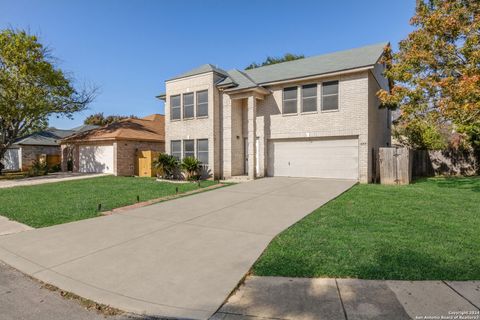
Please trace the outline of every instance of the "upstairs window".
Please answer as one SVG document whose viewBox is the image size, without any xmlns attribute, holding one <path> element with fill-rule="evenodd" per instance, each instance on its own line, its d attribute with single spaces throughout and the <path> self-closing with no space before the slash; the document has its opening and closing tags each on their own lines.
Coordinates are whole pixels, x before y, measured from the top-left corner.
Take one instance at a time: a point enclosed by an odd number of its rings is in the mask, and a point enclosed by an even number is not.
<svg viewBox="0 0 480 320">
<path fill-rule="evenodd" d="M 302 112 L 310 112 L 317 111 L 317 84 L 308 84 L 310 85 L 306 85 L 302 86 Z"/>
<path fill-rule="evenodd" d="M 208 156 L 209 158 L 208 151 L 208 139 L 200 139 L 198 140 L 197 141 L 197 159 L 203 163 L 201 164 L 208 165 Z"/>
<path fill-rule="evenodd" d="M 328 82 L 324 82 L 322 85 L 322 110 L 325 111 L 338 110 L 338 98 L 339 82 L 337 81 L 330 81 Z"/>
<path fill-rule="evenodd" d="M 184 154 L 183 152 L 184 158 L 189 157 L 194 157 L 195 155 L 194 144 L 194 140 L 185 140 L 183 141 L 184 145 Z"/>
<path fill-rule="evenodd" d="M 205 91 L 201 91 L 197 92 L 197 108 L 196 106 L 197 117 L 207 117 L 208 115 L 208 92 L 206 89 Z"/>
<path fill-rule="evenodd" d="M 170 96 L 171 119 L 172 120 L 176 120 L 181 119 L 181 110 L 180 95 Z"/>
<path fill-rule="evenodd" d="M 188 94 L 183 94 L 183 118 L 186 119 L 193 118 L 194 116 L 194 94 L 192 93 L 186 93 Z"/>
<path fill-rule="evenodd" d="M 181 141 L 179 140 L 172 140 L 171 143 L 171 155 L 175 157 L 179 160 L 181 159 L 182 152 L 181 151 Z"/>
<path fill-rule="evenodd" d="M 297 113 L 297 87 L 290 87 L 288 88 L 284 88 L 283 91 L 283 114 L 290 114 Z"/>
</svg>

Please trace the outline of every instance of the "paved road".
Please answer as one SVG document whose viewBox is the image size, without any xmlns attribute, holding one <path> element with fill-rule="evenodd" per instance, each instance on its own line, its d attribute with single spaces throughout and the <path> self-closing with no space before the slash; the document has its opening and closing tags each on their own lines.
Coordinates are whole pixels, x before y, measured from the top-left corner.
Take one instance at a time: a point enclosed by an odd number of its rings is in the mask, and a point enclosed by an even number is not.
<svg viewBox="0 0 480 320">
<path fill-rule="evenodd" d="M 0 262 L 0 318 L 3 320 L 60 320 L 100 320 L 106 318 L 95 311 L 90 311 L 81 306 L 78 302 L 65 299 L 57 292 L 53 292 L 42 287 L 40 283 L 29 278 L 10 267 Z M 137 319 L 124 315 L 108 317 L 108 320 L 130 320 Z"/>
<path fill-rule="evenodd" d="M 328 201 L 350 188 L 355 181 L 288 178 L 267 178 L 186 197 L 105 217 L 96 218 L 0 237 L 0 259 L 20 270 L 41 280 L 86 298 L 127 311 L 141 314 L 196 319 L 207 319 L 217 310 L 274 236 Z"/>
</svg>

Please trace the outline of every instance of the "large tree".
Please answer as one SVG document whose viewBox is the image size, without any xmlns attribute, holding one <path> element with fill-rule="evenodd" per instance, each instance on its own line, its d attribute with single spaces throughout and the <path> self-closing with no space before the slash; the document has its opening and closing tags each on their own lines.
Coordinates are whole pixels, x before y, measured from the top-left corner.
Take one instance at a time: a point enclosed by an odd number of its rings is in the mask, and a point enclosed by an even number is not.
<svg viewBox="0 0 480 320">
<path fill-rule="evenodd" d="M 298 55 L 289 53 L 287 53 L 283 55 L 285 56 L 280 57 L 276 57 L 268 56 L 264 61 L 260 63 L 256 63 L 254 62 L 249 65 L 245 68 L 246 70 L 251 69 L 257 68 L 259 67 L 266 66 L 283 62 L 291 61 L 295 60 L 302 59 L 305 57 L 303 54 Z"/>
<path fill-rule="evenodd" d="M 101 111 L 100 113 L 96 113 L 89 116 L 84 120 L 84 124 L 89 125 L 97 125 L 101 126 L 120 121 L 121 120 L 129 118 L 138 118 L 134 115 L 127 116 L 117 115 L 111 115 L 105 116 Z"/>
<path fill-rule="evenodd" d="M 404 143 L 413 147 L 439 149 L 447 147 L 454 136 L 465 147 L 473 147 L 478 156 L 480 148 L 480 0 L 418 0 L 415 14 L 409 23 L 415 28 L 400 44 L 398 52 L 392 53 L 389 47 L 384 58 L 387 69 L 386 74 L 391 81 L 390 91 L 381 90 L 378 94 L 384 106 L 394 109 L 400 108 L 399 117 L 396 124 L 396 134 Z"/>
<path fill-rule="evenodd" d="M 71 118 L 73 113 L 85 109 L 93 99 L 95 90 L 76 90 L 73 85 L 73 79 L 68 76 L 59 68 L 55 64 L 55 60 L 50 54 L 49 50 L 38 41 L 37 37 L 22 30 L 7 29 L 0 31 L 0 160 L 4 156 L 6 151 L 14 142 L 18 138 L 37 130 L 45 128 L 48 124 L 48 118 L 52 115 L 63 116 Z M 0 162 L 0 174 L 3 166 Z"/>
</svg>

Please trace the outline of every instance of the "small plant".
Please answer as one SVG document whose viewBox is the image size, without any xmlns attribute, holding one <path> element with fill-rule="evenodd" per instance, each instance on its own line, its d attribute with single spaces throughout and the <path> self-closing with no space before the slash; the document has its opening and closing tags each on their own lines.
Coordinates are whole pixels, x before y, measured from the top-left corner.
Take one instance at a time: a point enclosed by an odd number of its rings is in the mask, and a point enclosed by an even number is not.
<svg viewBox="0 0 480 320">
<path fill-rule="evenodd" d="M 158 170 L 158 175 L 165 179 L 173 179 L 178 175 L 179 167 L 179 162 L 177 158 L 171 155 L 169 155 L 165 153 L 161 153 L 155 161 L 153 162 L 154 168 Z"/>
<path fill-rule="evenodd" d="M 182 171 L 184 171 L 187 180 L 197 180 L 200 178 L 201 162 L 197 159 L 193 157 L 187 157 L 185 158 L 184 158 L 181 164 Z"/>
<path fill-rule="evenodd" d="M 49 168 L 49 172 L 53 173 L 57 172 L 60 172 L 61 170 L 61 164 L 56 164 L 54 165 Z"/>
<path fill-rule="evenodd" d="M 49 170 L 48 169 L 48 165 L 43 161 L 35 160 L 32 165 L 29 169 L 29 173 L 28 171 L 29 176 L 42 176 L 47 174 Z"/>
</svg>

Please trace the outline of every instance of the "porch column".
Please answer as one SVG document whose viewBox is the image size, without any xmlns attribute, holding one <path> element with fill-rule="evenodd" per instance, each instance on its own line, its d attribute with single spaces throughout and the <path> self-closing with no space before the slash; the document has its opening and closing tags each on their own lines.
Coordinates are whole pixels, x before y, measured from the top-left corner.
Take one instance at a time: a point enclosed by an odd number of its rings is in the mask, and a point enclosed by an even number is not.
<svg viewBox="0 0 480 320">
<path fill-rule="evenodd" d="M 248 179 L 255 179 L 256 175 L 256 132 L 256 98 L 253 96 L 249 96 L 247 99 L 247 108 L 248 122 L 247 126 L 248 130 Z"/>
</svg>

